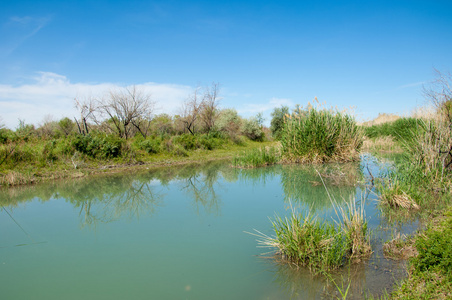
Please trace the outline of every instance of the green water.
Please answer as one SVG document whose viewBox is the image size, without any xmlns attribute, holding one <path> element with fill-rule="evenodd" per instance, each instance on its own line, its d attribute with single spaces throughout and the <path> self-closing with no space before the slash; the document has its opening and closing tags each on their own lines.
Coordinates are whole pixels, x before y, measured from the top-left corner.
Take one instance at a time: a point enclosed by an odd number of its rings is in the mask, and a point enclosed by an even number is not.
<svg viewBox="0 0 452 300">
<path fill-rule="evenodd" d="M 267 234 L 273 233 L 268 217 L 290 214 L 290 204 L 302 212 L 310 210 L 321 218 L 330 219 L 334 214 L 327 193 L 313 167 L 281 166 L 250 170 L 236 170 L 223 163 L 217 163 L 151 170 L 144 172 L 51 183 L 0 191 L 1 210 L 0 215 L 0 299 L 291 299 L 331 298 L 337 289 L 320 276 L 314 278 L 305 270 L 279 265 L 269 258 L 261 255 L 271 249 L 257 248 L 255 237 L 246 233 L 256 229 Z M 385 238 L 392 229 L 383 221 L 376 206 L 375 197 L 363 187 L 363 163 L 370 163 L 366 160 L 359 165 L 318 167 L 320 173 L 324 174 L 329 193 L 340 202 L 346 199 L 365 200 L 366 213 L 371 227 L 380 230 L 377 236 Z M 395 279 L 403 275 L 400 266 L 382 258 L 377 250 L 370 259 L 351 268 L 345 268 L 334 276 L 345 280 L 352 279 L 351 292 L 355 298 L 361 298 L 364 293 L 378 294 L 384 288 L 390 288 Z M 346 170 L 349 178 L 335 183 L 339 170 Z M 375 162 L 370 162 L 372 168 L 378 172 Z M 379 245 L 378 238 L 372 244 Z"/>
</svg>

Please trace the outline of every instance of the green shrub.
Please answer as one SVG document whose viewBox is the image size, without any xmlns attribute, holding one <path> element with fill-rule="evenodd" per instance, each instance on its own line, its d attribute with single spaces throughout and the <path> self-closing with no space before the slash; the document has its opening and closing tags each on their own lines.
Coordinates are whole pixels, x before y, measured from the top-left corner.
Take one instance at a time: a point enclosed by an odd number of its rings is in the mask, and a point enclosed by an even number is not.
<svg viewBox="0 0 452 300">
<path fill-rule="evenodd" d="M 41 161 L 45 163 L 46 162 L 52 162 L 58 159 L 58 158 L 55 152 L 55 147 L 57 143 L 57 141 L 55 140 L 50 140 L 52 141 L 47 141 L 42 149 L 41 154 Z"/>
<path fill-rule="evenodd" d="M 61 138 L 57 140 L 57 143 L 55 147 L 55 150 L 57 154 L 68 155 L 73 155 L 75 151 L 75 150 L 72 144 L 72 140 L 69 138 Z"/>
<path fill-rule="evenodd" d="M 115 158 L 121 156 L 121 150 L 124 143 L 124 140 L 115 135 L 91 134 L 86 135 L 77 135 L 74 139 L 72 143 L 73 147 L 78 151 L 94 158 Z"/>
<path fill-rule="evenodd" d="M 242 120 L 235 109 L 223 109 L 220 113 L 219 117 L 216 123 L 217 130 L 223 133 L 235 142 L 235 141 L 239 140 L 240 133 L 240 129 L 242 124 Z"/>
<path fill-rule="evenodd" d="M 198 137 L 198 141 L 202 148 L 206 150 L 213 150 L 219 148 L 224 144 L 228 142 L 223 138 L 221 133 L 214 133 L 212 134 L 204 134 Z"/>
<path fill-rule="evenodd" d="M 0 144 L 4 144 L 8 142 L 9 138 L 8 130 L 6 129 L 0 129 Z"/>
<path fill-rule="evenodd" d="M 257 118 L 253 117 L 248 120 L 244 119 L 241 130 L 243 135 L 254 141 L 263 141 L 265 137 L 265 134 L 263 130 L 262 131 L 262 126 L 259 122 Z"/>
<path fill-rule="evenodd" d="M 276 140 L 280 140 L 281 139 L 281 135 L 284 127 L 284 122 L 285 116 L 289 114 L 289 107 L 285 106 L 281 106 L 280 108 L 275 108 L 271 114 L 272 118 L 270 127 L 272 135 Z"/>
<path fill-rule="evenodd" d="M 37 154 L 34 148 L 30 145 L 27 143 L 20 143 L 15 149 L 10 156 L 9 160 L 13 163 L 31 163 L 35 161 Z"/>
<path fill-rule="evenodd" d="M 363 139 L 362 131 L 356 124 L 355 120 L 350 115 L 330 110 L 318 110 L 314 108 L 309 108 L 305 110 L 299 109 L 293 112 L 292 116 L 286 118 L 285 125 L 281 135 L 281 139 L 283 158 L 288 161 L 295 162 L 304 162 L 353 161 L 359 159 L 359 150 L 362 145 Z"/>
<path fill-rule="evenodd" d="M 423 234 L 417 237 L 415 244 L 419 254 L 411 260 L 411 263 L 417 272 L 436 271 L 446 275 L 451 282 L 452 280 L 452 246 L 451 248 L 452 240 L 452 210 L 449 209 L 447 214 L 447 219 L 443 221 L 440 227 L 435 228 L 433 227 L 429 229 Z"/>
<path fill-rule="evenodd" d="M 139 143 L 139 148 L 146 151 L 147 153 L 152 154 L 156 154 L 160 152 L 161 150 L 162 139 L 159 137 L 151 137 L 144 140 Z"/>
<path fill-rule="evenodd" d="M 188 157 L 189 155 L 187 151 L 184 147 L 179 144 L 175 144 L 177 145 L 173 145 L 171 152 L 173 154 L 177 156 Z"/>
<path fill-rule="evenodd" d="M 176 144 L 180 145 L 186 150 L 193 150 L 199 148 L 197 142 L 196 136 L 191 134 L 184 134 L 177 136 L 173 137 L 173 142 Z"/>
</svg>

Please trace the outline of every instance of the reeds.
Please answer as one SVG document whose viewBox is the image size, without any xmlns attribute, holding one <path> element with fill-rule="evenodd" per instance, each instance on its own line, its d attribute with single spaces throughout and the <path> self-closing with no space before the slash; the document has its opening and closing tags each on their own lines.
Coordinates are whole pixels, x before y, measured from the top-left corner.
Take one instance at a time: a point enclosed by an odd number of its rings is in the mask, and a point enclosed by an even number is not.
<svg viewBox="0 0 452 300">
<path fill-rule="evenodd" d="M 359 150 L 362 145 L 363 137 L 362 130 L 357 126 L 353 117 L 345 113 L 332 110 L 322 109 L 316 109 L 311 106 L 306 110 L 299 109 L 293 112 L 292 115 L 286 115 L 285 124 L 282 133 L 281 141 L 283 158 L 286 162 L 307 163 L 320 163 L 334 161 L 345 162 L 358 160 L 359 156 Z"/>
<path fill-rule="evenodd" d="M 276 256 L 281 259 L 297 266 L 306 267 L 313 273 L 327 272 L 338 268 L 346 263 L 355 261 L 370 254 L 371 250 L 369 240 L 369 233 L 367 227 L 367 223 L 364 219 L 363 211 L 363 207 L 356 207 L 353 199 L 347 206 L 347 208 L 337 207 L 335 209 L 337 214 L 340 215 L 342 221 L 336 223 L 330 222 L 321 222 L 309 214 L 305 216 L 299 214 L 292 208 L 290 217 L 283 218 L 276 216 L 274 220 L 271 220 L 276 236 L 271 237 L 258 231 L 255 235 L 259 237 L 258 242 L 261 247 L 268 247 L 277 248 Z"/>
<path fill-rule="evenodd" d="M 381 204 L 388 205 L 393 208 L 415 209 L 419 209 L 420 207 L 403 189 L 401 183 L 394 179 L 391 181 L 387 181 L 384 183 L 379 182 L 376 186 L 380 194 L 379 196 Z"/>
<path fill-rule="evenodd" d="M 362 149 L 364 151 L 373 151 L 382 152 L 386 151 L 391 152 L 402 152 L 403 150 L 400 145 L 396 142 L 392 136 L 386 136 L 382 137 L 378 137 L 371 139 L 368 138 L 364 139 Z"/>
<path fill-rule="evenodd" d="M 301 266 L 309 268 L 312 272 L 317 273 L 324 270 L 328 271 L 336 268 L 342 265 L 347 243 L 343 232 L 330 223 L 324 222 L 320 222 L 310 215 L 304 216 L 292 210 L 291 216 L 283 218 L 277 216 L 271 221 L 277 237 L 270 237 L 258 232 L 257 236 L 260 238 L 258 242 L 261 246 L 268 247 L 273 247 L 278 249 L 277 254 L 280 258 L 297 266 Z"/>
<path fill-rule="evenodd" d="M 280 159 L 280 152 L 278 148 L 274 147 L 264 147 L 266 148 L 252 149 L 254 150 L 245 151 L 238 155 L 233 158 L 232 163 L 233 166 L 239 168 L 253 168 L 271 165 L 276 164 Z"/>
</svg>

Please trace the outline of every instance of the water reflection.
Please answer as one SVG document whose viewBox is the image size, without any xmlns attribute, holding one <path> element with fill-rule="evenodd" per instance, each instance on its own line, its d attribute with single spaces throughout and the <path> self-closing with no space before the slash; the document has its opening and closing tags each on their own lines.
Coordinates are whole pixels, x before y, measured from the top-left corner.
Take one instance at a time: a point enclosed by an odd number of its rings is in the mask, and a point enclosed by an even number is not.
<svg viewBox="0 0 452 300">
<path fill-rule="evenodd" d="M 182 189 L 191 200 L 198 215 L 202 207 L 207 213 L 218 215 L 220 210 L 221 203 L 219 194 L 215 191 L 219 189 L 219 180 L 221 176 L 221 171 L 225 164 L 221 164 L 217 163 L 210 163 L 199 167 L 191 166 L 187 168 L 181 180 Z"/>
<path fill-rule="evenodd" d="M 284 214 L 289 203 L 315 211 L 320 216 L 323 209 L 332 212 L 328 192 L 337 200 L 365 199 L 366 190 L 362 189 L 363 171 L 359 164 L 336 165 L 332 164 L 315 167 L 292 165 L 243 170 L 231 168 L 227 162 L 217 162 L 158 168 L 106 176 L 100 176 L 0 190 L 0 202 L 27 229 L 33 228 L 31 233 L 46 237 L 47 245 L 15 252 L 7 247 L 8 255 L 17 255 L 27 272 L 18 272 L 15 277 L 7 276 L 11 282 L 28 274 L 28 283 L 35 280 L 33 265 L 37 262 L 42 262 L 36 273 L 54 262 L 56 253 L 61 253 L 59 264 L 73 275 L 66 285 L 59 283 L 51 286 L 64 286 L 64 293 L 70 284 L 81 279 L 76 274 L 96 274 L 92 282 L 98 282 L 98 278 L 125 273 L 137 275 L 126 278 L 109 278 L 102 287 L 95 288 L 103 296 L 115 286 L 127 286 L 128 291 L 135 291 L 158 298 L 180 298 L 192 293 L 198 293 L 194 298 L 211 299 L 209 292 L 218 293 L 225 286 L 231 287 L 224 290 L 225 298 L 235 298 L 239 295 L 251 295 L 245 299 L 257 298 L 256 291 L 263 288 L 277 299 L 335 298 L 340 296 L 331 280 L 322 276 L 313 276 L 309 271 L 267 260 L 263 269 L 255 255 L 261 252 L 253 239 L 242 233 L 255 228 L 272 235 L 273 231 L 267 218 L 275 213 Z M 362 298 L 364 293 L 370 290 L 375 296 L 382 287 L 390 288 L 398 275 L 392 270 L 403 270 L 398 264 L 384 260 L 380 245 L 373 241 L 374 254 L 368 261 L 342 269 L 332 276 L 337 284 L 346 287 L 350 281 L 350 297 Z M 5 217 L 5 243 L 14 245 L 23 241 L 23 233 L 7 216 L 0 213 L 0 217 Z M 374 201 L 366 201 L 366 212 L 372 228 L 395 227 L 389 223 L 382 223 Z M 44 280 L 52 283 L 62 278 L 59 271 Z M 13 264 L 6 264 L 5 274 L 22 269 Z M 177 291 L 176 285 L 183 287 L 182 294 L 168 296 L 168 290 Z M 20 291 L 37 291 L 29 286 L 27 288 L 10 290 L 12 295 Z M 81 227 L 97 229 L 80 232 L 78 222 Z M 36 201 L 49 202 L 44 205 L 36 205 Z M 34 251 L 40 254 L 40 258 L 35 260 Z M 100 225 L 107 222 L 116 222 L 107 226 Z M 204 211 L 208 217 L 198 217 Z M 374 175 L 373 164 L 368 163 Z M 140 222 L 128 222 L 139 218 Z M 235 297 L 227 294 L 235 291 Z M 61 213 L 60 218 L 52 217 Z"/>
<path fill-rule="evenodd" d="M 286 202 L 292 202 L 301 203 L 309 207 L 310 210 L 317 211 L 331 207 L 332 203 L 330 197 L 337 202 L 342 202 L 355 197 L 356 193 L 356 187 L 362 177 L 362 172 L 358 164 L 347 164 L 339 165 L 333 164 L 331 165 L 322 165 L 313 167 L 309 166 L 286 166 L 281 171 L 281 181 L 284 192 Z"/>
<path fill-rule="evenodd" d="M 21 203 L 25 203 L 37 199 L 43 202 L 53 199 L 62 198 L 71 203 L 74 207 L 79 209 L 80 218 L 82 226 L 95 226 L 99 223 L 111 222 L 123 217 L 128 218 L 138 218 L 142 215 L 151 215 L 156 213 L 160 207 L 164 206 L 164 188 L 174 181 L 178 182 L 180 188 L 191 201 L 195 211 L 199 213 L 201 209 L 210 214 L 219 215 L 221 207 L 222 180 L 229 182 L 243 181 L 248 184 L 265 186 L 269 180 L 279 177 L 284 194 L 284 201 L 304 205 L 312 210 L 320 210 L 331 206 L 328 193 L 338 201 L 355 196 L 357 183 L 362 176 L 361 170 L 357 164 L 317 166 L 316 168 L 296 165 L 280 166 L 242 170 L 229 167 L 228 162 L 216 161 L 203 164 L 192 164 L 173 167 L 157 168 L 133 174 L 123 175 L 96 176 L 74 180 L 60 181 L 32 186 L 4 189 L 0 191 L 0 202 L 3 206 L 13 208 Z"/>
</svg>

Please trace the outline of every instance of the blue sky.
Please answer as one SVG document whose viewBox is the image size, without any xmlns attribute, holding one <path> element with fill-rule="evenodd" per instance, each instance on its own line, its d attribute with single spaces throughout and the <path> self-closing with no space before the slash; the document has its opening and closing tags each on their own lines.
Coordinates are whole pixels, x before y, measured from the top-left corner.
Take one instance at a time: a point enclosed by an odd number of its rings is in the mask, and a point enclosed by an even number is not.
<svg viewBox="0 0 452 300">
<path fill-rule="evenodd" d="M 444 72 L 452 72 L 452 1 L 176 1 L 26 1 L 1 1 L 0 10 L 0 118 L 9 128 L 16 128 L 19 118 L 28 123 L 38 124 L 48 115 L 56 119 L 76 116 L 72 98 L 95 96 L 119 86 L 136 85 L 150 92 L 157 103 L 157 113 L 176 113 L 186 97 L 196 86 L 219 82 L 222 87 L 221 108 L 235 108 L 244 118 L 263 112 L 269 122 L 272 108 L 282 105 L 305 105 L 315 97 L 329 105 L 341 108 L 355 107 L 356 117 L 361 120 L 371 119 L 382 113 L 406 114 L 416 107 L 424 104 L 421 87 L 434 79 L 434 68 Z"/>
</svg>

